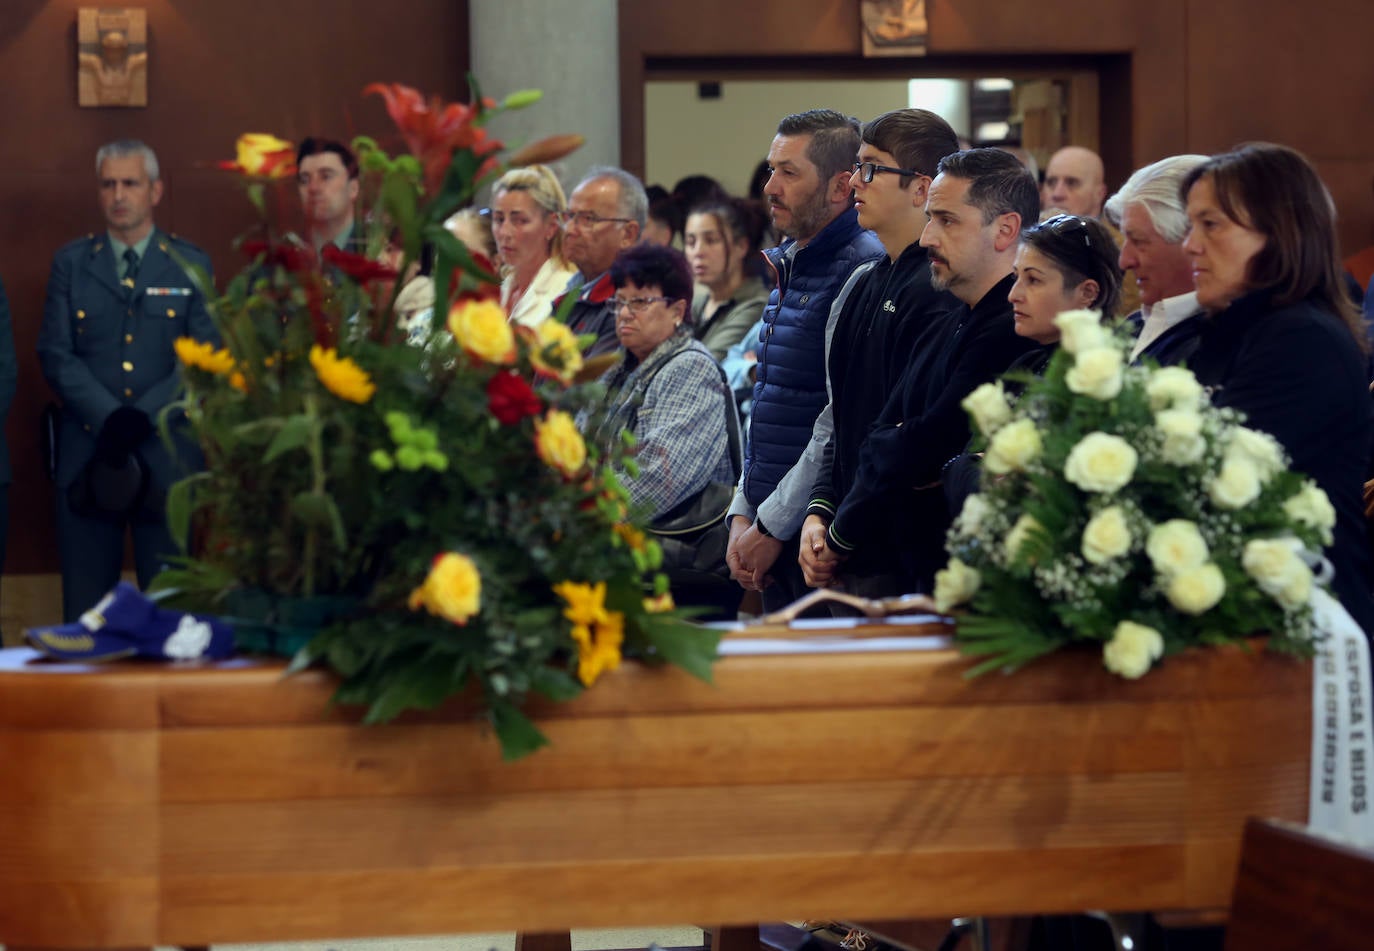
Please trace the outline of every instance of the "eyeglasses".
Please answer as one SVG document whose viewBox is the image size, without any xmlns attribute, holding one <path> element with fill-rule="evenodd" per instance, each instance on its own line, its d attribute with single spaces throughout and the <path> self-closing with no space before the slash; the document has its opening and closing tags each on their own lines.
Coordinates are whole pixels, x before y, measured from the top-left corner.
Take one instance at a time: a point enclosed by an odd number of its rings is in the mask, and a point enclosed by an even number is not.
<svg viewBox="0 0 1374 951">
<path fill-rule="evenodd" d="M 608 300 L 616 314 L 623 309 L 628 309 L 633 316 L 640 316 L 655 302 L 671 303 L 672 299 L 664 296 L 654 296 L 626 298 L 615 296 Z"/>
<path fill-rule="evenodd" d="M 1064 214 L 1060 214 L 1052 217 L 1040 223 L 1037 227 L 1057 236 L 1064 236 L 1081 229 L 1085 246 L 1092 249 L 1092 233 L 1085 219 L 1079 216 Z"/>
<path fill-rule="evenodd" d="M 565 229 L 571 227 L 575 222 L 580 228 L 589 229 L 603 223 L 628 223 L 634 219 L 626 218 L 602 217 L 590 212 L 582 211 L 576 212 L 564 211 L 557 214 L 559 225 Z"/>
<path fill-rule="evenodd" d="M 854 171 L 860 174 L 861 181 L 866 184 L 872 183 L 875 173 L 889 173 L 904 176 L 914 176 L 922 174 L 916 170 L 891 167 L 868 162 L 856 163 L 852 166 Z"/>
</svg>

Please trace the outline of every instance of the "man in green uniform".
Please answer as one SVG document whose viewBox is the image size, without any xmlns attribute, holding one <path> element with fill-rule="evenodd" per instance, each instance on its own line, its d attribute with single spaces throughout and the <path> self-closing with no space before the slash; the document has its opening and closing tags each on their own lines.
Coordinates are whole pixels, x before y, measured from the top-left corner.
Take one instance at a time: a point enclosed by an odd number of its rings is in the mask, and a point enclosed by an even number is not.
<svg viewBox="0 0 1374 951">
<path fill-rule="evenodd" d="M 301 142 L 297 152 L 297 184 L 302 207 L 305 216 L 308 241 L 319 254 L 327 244 L 332 244 L 341 250 L 360 254 L 365 252 L 365 241 L 361 229 L 355 228 L 355 207 L 360 191 L 359 167 L 354 153 L 341 143 L 323 138 L 308 137 Z"/>
<path fill-rule="evenodd" d="M 144 587 L 176 549 L 167 530 L 164 501 L 166 488 L 200 463 L 200 458 L 178 418 L 170 420 L 177 447 L 170 451 L 156 432 L 159 414 L 177 395 L 181 379 L 172 341 L 184 336 L 211 341 L 217 338 L 201 289 L 187 271 L 201 269 L 209 286 L 210 260 L 198 247 L 155 228 L 152 214 L 163 193 L 156 156 L 149 147 L 137 141 L 117 141 L 100 148 L 96 157 L 100 203 L 108 230 L 72 242 L 57 252 L 52 263 L 37 350 L 44 376 L 63 404 L 57 442 L 57 526 L 62 569 L 64 622 L 74 621 L 115 585 L 121 571 L 126 528 L 132 533 L 139 584 Z"/>
</svg>

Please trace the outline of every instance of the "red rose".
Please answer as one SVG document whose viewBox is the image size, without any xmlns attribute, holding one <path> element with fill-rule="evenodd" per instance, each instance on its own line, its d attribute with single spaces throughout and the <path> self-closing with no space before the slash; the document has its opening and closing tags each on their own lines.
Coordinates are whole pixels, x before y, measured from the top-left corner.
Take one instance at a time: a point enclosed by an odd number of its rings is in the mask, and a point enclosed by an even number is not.
<svg viewBox="0 0 1374 951">
<path fill-rule="evenodd" d="M 504 425 L 513 425 L 526 417 L 538 415 L 542 409 L 541 400 L 526 381 L 514 372 L 506 371 L 495 374 L 487 385 L 489 411 Z"/>
<path fill-rule="evenodd" d="M 249 240 L 241 243 L 241 250 L 250 258 L 255 259 L 262 255 L 264 264 L 270 267 L 279 267 L 293 274 L 303 274 L 316 270 L 317 264 L 314 250 L 309 247 L 284 242 L 272 243 L 261 240 Z"/>
</svg>

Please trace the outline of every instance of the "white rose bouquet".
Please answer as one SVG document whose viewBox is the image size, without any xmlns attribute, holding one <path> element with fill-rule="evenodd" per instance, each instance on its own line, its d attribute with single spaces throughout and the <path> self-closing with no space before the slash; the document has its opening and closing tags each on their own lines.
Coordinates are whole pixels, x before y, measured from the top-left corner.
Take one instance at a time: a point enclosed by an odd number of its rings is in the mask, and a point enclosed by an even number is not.
<svg viewBox="0 0 1374 951">
<path fill-rule="evenodd" d="M 967 499 L 948 536 L 949 566 L 937 575 L 935 597 L 940 610 L 959 612 L 958 638 L 966 652 L 988 657 L 974 672 L 1018 666 L 1073 642 L 1098 642 L 1107 668 L 1126 678 L 1142 677 L 1159 658 L 1189 646 L 1217 644 L 1267 632 L 1270 647 L 1297 653 L 1313 651 L 1310 557 L 1330 542 L 1336 516 L 1324 493 L 1312 481 L 1288 470 L 1288 458 L 1272 436 L 1246 428 L 1239 412 L 1215 408 L 1187 369 L 1127 367 L 1127 343 L 1101 328 L 1096 313 L 1079 311 L 1059 316 L 1064 342 L 1041 377 L 1008 375 L 1026 389 L 1013 403 L 1001 382 L 976 389 L 964 403 L 986 452 L 982 490 Z"/>
</svg>

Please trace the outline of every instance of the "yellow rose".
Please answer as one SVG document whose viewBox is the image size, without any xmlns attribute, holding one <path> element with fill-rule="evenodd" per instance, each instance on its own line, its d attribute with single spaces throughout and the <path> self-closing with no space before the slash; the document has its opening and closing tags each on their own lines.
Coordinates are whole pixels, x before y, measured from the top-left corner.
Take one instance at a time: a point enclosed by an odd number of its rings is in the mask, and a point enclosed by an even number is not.
<svg viewBox="0 0 1374 951">
<path fill-rule="evenodd" d="M 1118 506 L 1109 506 L 1096 513 L 1085 526 L 1081 541 L 1081 552 L 1088 562 L 1099 565 L 1104 564 L 1127 553 L 1131 547 L 1132 538 L 1129 526 L 1123 510 Z"/>
<path fill-rule="evenodd" d="M 968 602 L 978 590 L 981 583 L 981 575 L 977 570 L 956 558 L 952 558 L 944 569 L 937 572 L 935 577 L 934 598 L 937 612 L 947 613 L 954 607 Z"/>
<path fill-rule="evenodd" d="M 1074 366 L 1066 373 L 1065 382 L 1071 391 L 1101 401 L 1111 400 L 1120 393 L 1123 381 L 1122 355 L 1115 347 L 1104 346 L 1078 351 Z"/>
<path fill-rule="evenodd" d="M 1223 460 L 1220 472 L 1208 482 L 1208 495 L 1215 504 L 1223 508 L 1236 510 L 1248 505 L 1259 496 L 1261 489 L 1260 475 L 1254 464 L 1244 457 L 1228 457 Z"/>
<path fill-rule="evenodd" d="M 1239 460 L 1249 462 L 1255 469 L 1261 484 L 1267 483 L 1273 475 L 1286 469 L 1286 462 L 1282 447 L 1272 435 L 1241 426 L 1235 426 L 1230 429 L 1226 435 L 1224 460 Z"/>
<path fill-rule="evenodd" d="M 1111 641 L 1104 645 L 1103 655 L 1104 665 L 1109 671 L 1127 679 L 1136 679 L 1144 675 L 1163 654 L 1164 644 L 1161 634 L 1155 629 L 1130 621 L 1122 621 L 1116 625 Z"/>
<path fill-rule="evenodd" d="M 1309 601 L 1313 583 L 1311 571 L 1299 556 L 1294 539 L 1256 539 L 1247 543 L 1242 553 L 1242 564 L 1247 573 L 1255 580 L 1259 587 L 1286 608 L 1295 608 Z"/>
<path fill-rule="evenodd" d="M 309 359 L 320 382 L 332 393 L 339 398 L 359 404 L 367 403 L 377 390 L 369 375 L 349 357 L 339 357 L 335 349 L 326 349 L 314 344 L 310 350 Z"/>
<path fill-rule="evenodd" d="M 1100 312 L 1080 309 L 1062 312 L 1055 317 L 1054 322 L 1060 333 L 1060 348 L 1071 354 L 1078 354 L 1091 350 L 1110 346 L 1110 336 L 1102 326 Z"/>
<path fill-rule="evenodd" d="M 1064 473 L 1067 480 L 1085 491 L 1094 492 L 1114 492 L 1129 484 L 1134 474 L 1138 458 L 1136 450 L 1125 440 L 1120 437 L 1097 431 L 1084 436 L 1069 453 L 1065 463 Z"/>
<path fill-rule="evenodd" d="M 460 346 L 473 356 L 492 364 L 507 365 L 515 361 L 516 356 L 515 339 L 506 314 L 498 303 L 487 300 L 460 300 L 450 310 L 447 322 L 448 329 Z"/>
<path fill-rule="evenodd" d="M 984 383 L 972 391 L 961 403 L 962 408 L 973 418 L 980 432 L 988 437 L 1011 419 L 1011 408 L 1007 401 L 1001 381 L 992 383 Z"/>
<path fill-rule="evenodd" d="M 1043 449 L 1042 438 L 1030 419 L 1020 419 L 1003 426 L 992 436 L 984 458 L 984 468 L 992 474 L 1003 474 L 1015 471 L 1024 471 L 1030 463 L 1039 458 Z"/>
<path fill-rule="evenodd" d="M 1319 532 L 1324 544 L 1331 545 L 1333 538 L 1332 533 L 1336 519 L 1335 511 L 1326 493 L 1312 481 L 1308 479 L 1299 492 L 1285 501 L 1283 505 L 1285 512 L 1295 521 Z"/>
<path fill-rule="evenodd" d="M 581 368 L 583 364 L 582 352 L 576 337 L 568 327 L 559 320 L 550 318 L 542 321 L 534 330 L 534 343 L 530 351 L 530 360 L 536 370 L 543 374 L 557 379 L 567 384 Z"/>
<path fill-rule="evenodd" d="M 1210 560 L 1210 550 L 1195 523 L 1184 519 L 1173 519 L 1155 526 L 1150 532 L 1146 541 L 1146 552 L 1156 572 L 1165 577 L 1170 577 L 1198 568 Z"/>
<path fill-rule="evenodd" d="M 543 420 L 535 420 L 535 442 L 538 455 L 546 464 L 562 473 L 566 478 L 571 478 L 582 469 L 586 461 L 586 445 L 571 416 L 564 411 L 550 410 Z"/>
<path fill-rule="evenodd" d="M 1214 563 L 1210 562 L 1176 575 L 1169 581 L 1165 592 L 1168 600 L 1178 610 L 1191 615 L 1199 615 L 1211 609 L 1222 599 L 1226 589 L 1224 578 L 1220 568 Z"/>
<path fill-rule="evenodd" d="M 1029 536 L 1034 531 L 1043 531 L 1043 526 L 1032 516 L 1028 514 L 1022 514 L 1007 535 L 1004 546 L 1005 555 L 1009 563 L 1015 561 L 1020 553 L 1023 546 L 1030 540 Z M 1035 559 L 1031 556 L 1028 560 L 1033 564 Z"/>
<path fill-rule="evenodd" d="M 1155 428 L 1164 437 L 1160 456 L 1171 465 L 1189 465 L 1200 461 L 1206 449 L 1206 442 L 1202 434 L 1203 422 L 1201 415 L 1195 409 L 1168 409 L 1158 412 L 1155 418 Z"/>
<path fill-rule="evenodd" d="M 1157 412 L 1164 409 L 1196 409 L 1203 395 L 1203 389 L 1192 372 L 1182 367 L 1165 367 L 1152 372 L 1146 385 L 1146 392 L 1153 410 Z"/>
<path fill-rule="evenodd" d="M 642 603 L 646 612 L 651 614 L 658 613 L 665 613 L 674 610 L 676 606 L 671 593 L 666 591 L 663 593 L 653 597 L 645 597 Z"/>
<path fill-rule="evenodd" d="M 411 610 L 425 609 L 431 614 L 461 626 L 480 611 L 481 577 L 473 561 L 467 556 L 452 552 L 445 552 L 436 557 L 423 584 L 412 591 L 408 602 Z"/>
<path fill-rule="evenodd" d="M 276 179 L 287 177 L 294 172 L 294 148 L 292 144 L 269 134 L 257 133 L 247 133 L 239 136 L 236 145 L 236 167 L 245 174 Z"/>
</svg>

